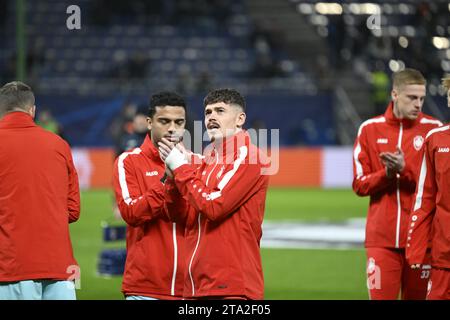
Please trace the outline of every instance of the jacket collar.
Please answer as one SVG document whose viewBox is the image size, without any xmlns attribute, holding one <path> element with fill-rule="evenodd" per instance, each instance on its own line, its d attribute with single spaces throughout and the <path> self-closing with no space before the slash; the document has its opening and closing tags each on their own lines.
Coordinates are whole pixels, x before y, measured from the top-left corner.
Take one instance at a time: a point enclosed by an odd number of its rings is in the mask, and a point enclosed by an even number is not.
<svg viewBox="0 0 450 320">
<path fill-rule="evenodd" d="M 32 117 L 27 113 L 19 111 L 13 111 L 15 112 L 10 112 L 4 115 L 2 119 L 0 121 L 0 128 L 18 128 L 35 127 L 37 126 L 34 121 Z"/>
<path fill-rule="evenodd" d="M 387 123 L 390 124 L 398 126 L 401 124 L 405 127 L 411 127 L 415 125 L 420 122 L 420 120 L 423 116 L 422 112 L 420 112 L 418 117 L 414 120 L 404 119 L 400 119 L 395 116 L 393 109 L 393 102 L 391 101 L 388 106 L 384 114 Z"/>
<path fill-rule="evenodd" d="M 163 164 L 163 162 L 161 158 L 160 157 L 158 149 L 155 147 L 151 139 L 149 134 L 147 134 L 144 140 L 144 141 L 140 147 L 143 153 L 155 161 L 160 163 Z"/>
<path fill-rule="evenodd" d="M 217 153 L 220 156 L 224 157 L 229 156 L 233 156 L 236 154 L 240 147 L 244 146 L 249 146 L 251 141 L 250 136 L 246 130 L 243 130 L 236 133 L 235 134 L 224 139 L 218 143 L 213 143 L 207 146 L 205 152 L 206 155 L 209 155 L 215 157 Z"/>
</svg>

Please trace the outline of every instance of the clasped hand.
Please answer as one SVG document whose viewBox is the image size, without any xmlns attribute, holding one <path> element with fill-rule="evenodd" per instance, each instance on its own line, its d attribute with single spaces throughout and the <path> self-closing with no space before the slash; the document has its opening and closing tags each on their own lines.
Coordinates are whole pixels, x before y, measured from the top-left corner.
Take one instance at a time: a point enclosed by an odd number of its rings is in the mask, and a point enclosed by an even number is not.
<svg viewBox="0 0 450 320">
<path fill-rule="evenodd" d="M 391 178 L 395 176 L 396 174 L 401 172 L 404 169 L 405 165 L 405 160 L 403 151 L 397 146 L 397 148 L 396 152 L 392 153 L 393 152 L 383 152 L 379 154 L 381 160 L 386 169 L 386 175 Z"/>
</svg>

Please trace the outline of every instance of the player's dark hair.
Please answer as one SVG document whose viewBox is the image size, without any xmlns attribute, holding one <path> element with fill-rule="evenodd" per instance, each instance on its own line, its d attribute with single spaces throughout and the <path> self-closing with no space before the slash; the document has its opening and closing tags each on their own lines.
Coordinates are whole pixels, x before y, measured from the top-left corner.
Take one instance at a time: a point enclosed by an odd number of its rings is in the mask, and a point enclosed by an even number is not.
<svg viewBox="0 0 450 320">
<path fill-rule="evenodd" d="M 150 105 L 148 111 L 148 115 L 151 119 L 152 118 L 156 112 L 156 107 L 174 106 L 181 107 L 183 107 L 186 111 L 186 103 L 185 99 L 176 93 L 174 92 L 162 91 L 151 96 L 150 101 Z"/>
<path fill-rule="evenodd" d="M 13 111 L 16 110 L 21 110 L 28 111 L 31 107 L 35 105 L 35 98 L 33 93 L 31 87 L 22 82 L 18 81 L 14 81 L 6 84 L 0 88 L 0 113 Z"/>
<path fill-rule="evenodd" d="M 241 94 L 237 90 L 226 88 L 221 89 L 217 89 L 209 92 L 204 100 L 204 108 L 208 105 L 222 102 L 226 104 L 238 106 L 245 112 L 246 108 L 245 100 Z"/>
</svg>

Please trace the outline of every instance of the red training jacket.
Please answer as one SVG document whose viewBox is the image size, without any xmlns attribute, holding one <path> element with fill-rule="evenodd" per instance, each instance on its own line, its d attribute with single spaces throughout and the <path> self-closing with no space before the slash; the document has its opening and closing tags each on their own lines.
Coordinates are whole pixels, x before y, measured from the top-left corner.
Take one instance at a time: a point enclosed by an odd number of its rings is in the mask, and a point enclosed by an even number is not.
<svg viewBox="0 0 450 320">
<path fill-rule="evenodd" d="M 407 259 L 410 264 L 423 263 L 428 242 L 431 238 L 431 265 L 438 268 L 450 268 L 450 200 L 449 196 L 450 184 L 450 126 L 448 125 L 430 131 L 425 141 L 423 157 L 421 163 L 421 169 L 416 192 L 413 210 L 410 221 L 409 230 L 409 234 L 406 251 L 406 255 Z"/>
<path fill-rule="evenodd" d="M 12 112 L 6 114 L 0 121 L 0 263 L 0 282 L 44 279 L 61 280 L 72 280 L 78 277 L 78 266 L 73 254 L 69 231 L 69 223 L 76 221 L 80 213 L 80 198 L 77 174 L 73 162 L 69 145 L 58 136 L 37 126 L 30 115 L 24 112 Z"/>
<path fill-rule="evenodd" d="M 140 295 L 149 296 L 160 299 L 178 299 L 182 297 L 183 289 L 184 265 L 184 253 L 183 242 L 184 224 L 172 223 L 165 213 L 164 192 L 164 186 L 161 180 L 165 172 L 165 165 L 148 135 L 141 146 L 142 147 L 121 154 L 115 161 L 113 177 L 116 199 L 121 215 L 128 225 L 127 230 L 127 256 L 123 280 L 122 290 L 125 295 Z"/>
<path fill-rule="evenodd" d="M 210 146 L 201 165 L 196 167 L 186 164 L 182 165 L 174 170 L 174 180 L 169 180 L 166 184 L 167 191 L 173 194 L 173 189 L 178 188 L 185 201 L 168 196 L 168 203 L 174 203 L 181 207 L 176 211 L 168 210 L 172 219 L 186 220 L 186 228 L 185 232 L 187 264 L 184 295 L 187 299 L 209 296 L 244 296 L 251 299 L 264 299 L 264 285 L 260 251 L 260 243 L 268 182 L 268 175 L 262 175 L 264 167 L 259 158 L 259 149 L 250 143 L 250 136 L 244 131 L 226 139 L 220 146 Z"/>
<path fill-rule="evenodd" d="M 360 126 L 354 146 L 353 169 L 354 169 L 353 190 L 360 196 L 370 196 L 370 203 L 367 217 L 365 247 L 405 248 L 406 236 L 413 197 L 420 168 L 420 158 L 423 142 L 428 131 L 442 125 L 440 121 L 421 113 L 417 119 L 413 121 L 406 119 L 397 119 L 393 112 L 393 104 L 391 101 L 384 115 L 378 116 L 363 122 Z M 405 154 L 405 169 L 395 177 L 389 179 L 386 175 L 385 168 L 379 157 L 380 152 L 395 152 L 398 145 Z"/>
</svg>

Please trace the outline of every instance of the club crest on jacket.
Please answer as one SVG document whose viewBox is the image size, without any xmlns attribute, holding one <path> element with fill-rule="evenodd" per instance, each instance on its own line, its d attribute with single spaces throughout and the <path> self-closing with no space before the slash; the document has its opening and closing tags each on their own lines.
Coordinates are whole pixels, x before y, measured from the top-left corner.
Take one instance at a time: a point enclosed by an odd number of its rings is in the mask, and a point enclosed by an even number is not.
<svg viewBox="0 0 450 320">
<path fill-rule="evenodd" d="M 413 145 L 416 150 L 419 151 L 421 148 L 423 144 L 424 140 L 424 139 L 421 135 L 417 135 L 414 139 L 413 141 Z"/>
</svg>

